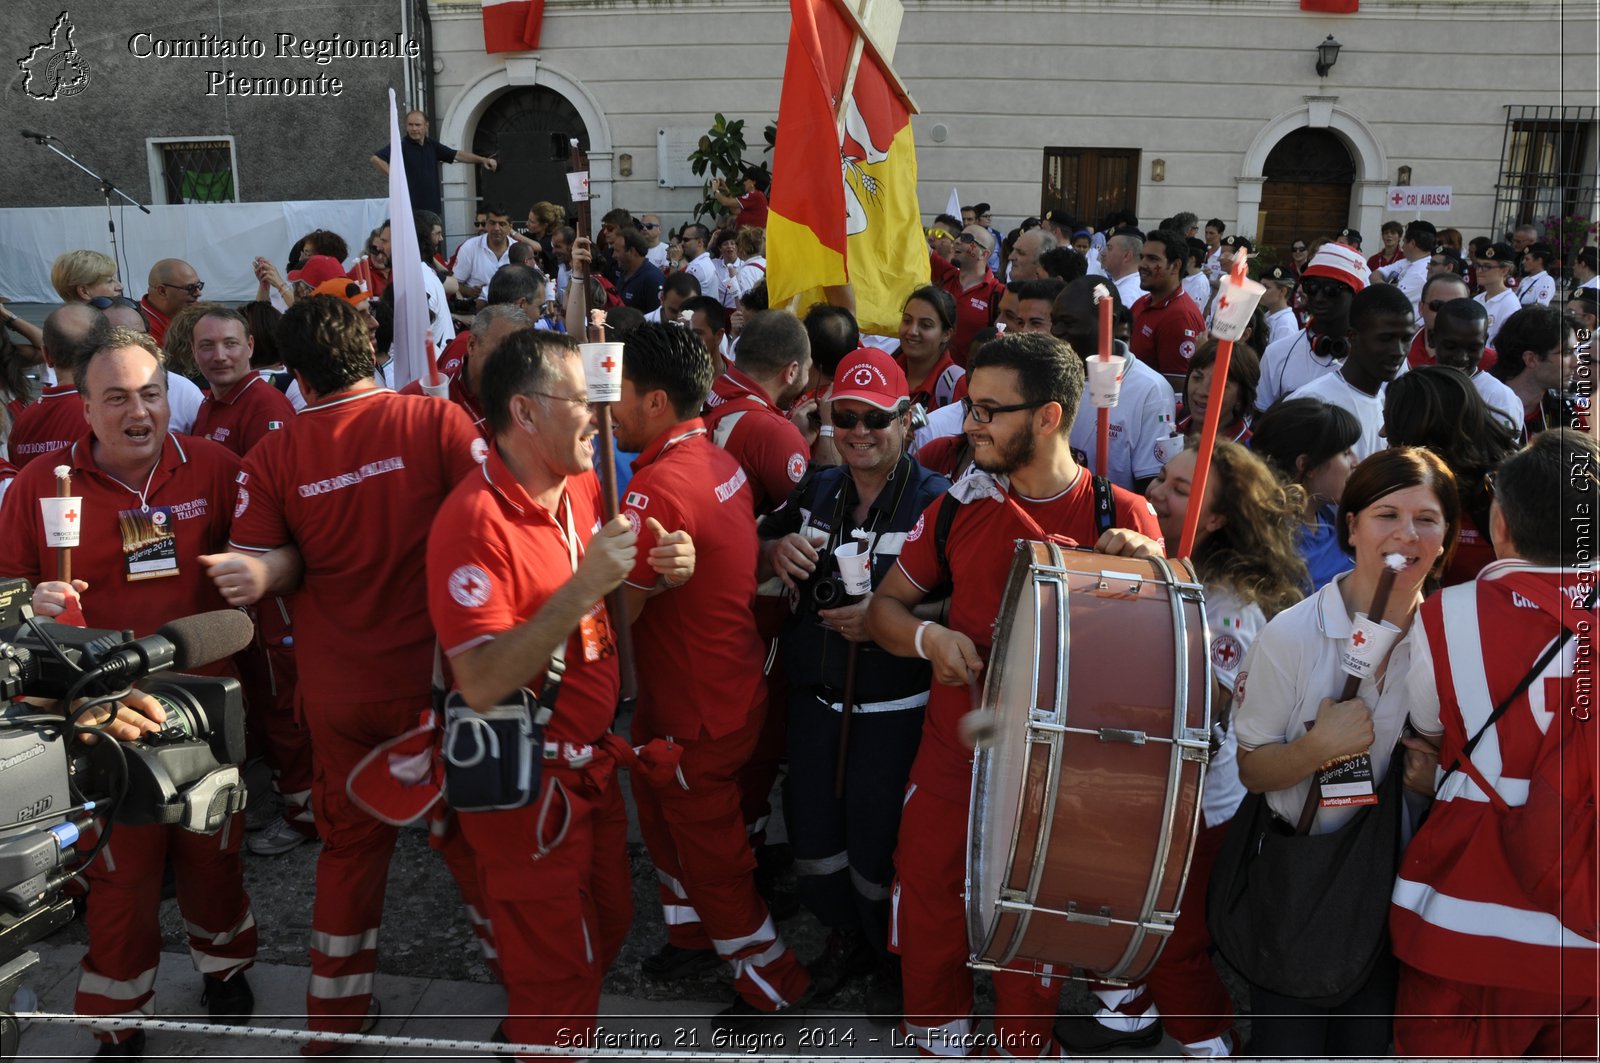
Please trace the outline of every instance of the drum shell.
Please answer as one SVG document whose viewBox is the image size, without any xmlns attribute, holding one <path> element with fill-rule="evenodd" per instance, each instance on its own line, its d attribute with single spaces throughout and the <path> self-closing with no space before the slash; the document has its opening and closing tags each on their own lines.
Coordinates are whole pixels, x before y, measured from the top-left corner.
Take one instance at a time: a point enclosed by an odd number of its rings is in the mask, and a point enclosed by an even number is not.
<svg viewBox="0 0 1600 1063">
<path fill-rule="evenodd" d="M 975 758 L 968 882 L 969 938 L 975 963 L 981 966 L 1075 971 L 1113 980 L 1140 979 L 1153 965 L 1176 917 L 1198 823 L 1208 734 L 1211 679 L 1201 592 L 1187 563 L 1118 558 L 1039 543 L 1021 543 L 1014 562 L 986 682 L 983 706 L 997 713 L 997 738 Z"/>
</svg>

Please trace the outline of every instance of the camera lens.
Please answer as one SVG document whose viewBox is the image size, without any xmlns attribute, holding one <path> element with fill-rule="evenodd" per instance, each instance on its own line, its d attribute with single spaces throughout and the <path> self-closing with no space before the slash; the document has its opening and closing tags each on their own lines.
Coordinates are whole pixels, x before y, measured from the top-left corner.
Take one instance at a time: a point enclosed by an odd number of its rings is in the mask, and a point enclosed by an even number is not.
<svg viewBox="0 0 1600 1063">
<path fill-rule="evenodd" d="M 829 576 L 818 581 L 813 589 L 813 598 L 818 608 L 825 609 L 830 609 L 839 605 L 843 595 L 843 587 L 836 577 Z"/>
<path fill-rule="evenodd" d="M 180 687 L 163 684 L 157 684 L 146 688 L 145 692 L 155 699 L 166 711 L 166 719 L 159 736 L 167 740 L 180 739 L 206 741 L 210 734 L 204 709 L 192 693 Z"/>
</svg>

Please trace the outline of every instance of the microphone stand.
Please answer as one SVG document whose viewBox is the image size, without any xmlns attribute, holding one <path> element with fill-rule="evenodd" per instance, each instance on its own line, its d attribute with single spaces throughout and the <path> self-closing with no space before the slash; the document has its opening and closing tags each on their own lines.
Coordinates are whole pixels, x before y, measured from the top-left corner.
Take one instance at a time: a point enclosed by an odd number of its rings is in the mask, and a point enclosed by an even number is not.
<svg viewBox="0 0 1600 1063">
<path fill-rule="evenodd" d="M 116 231 L 113 216 L 111 198 L 113 193 L 146 214 L 152 214 L 148 207 L 126 194 L 109 179 L 95 172 L 78 160 L 69 152 L 57 146 L 54 137 L 37 136 L 29 138 L 61 157 L 96 181 L 104 199 L 107 213 L 108 229 L 112 250 L 113 263 L 119 263 Z M 118 270 L 120 282 L 120 264 Z"/>
</svg>

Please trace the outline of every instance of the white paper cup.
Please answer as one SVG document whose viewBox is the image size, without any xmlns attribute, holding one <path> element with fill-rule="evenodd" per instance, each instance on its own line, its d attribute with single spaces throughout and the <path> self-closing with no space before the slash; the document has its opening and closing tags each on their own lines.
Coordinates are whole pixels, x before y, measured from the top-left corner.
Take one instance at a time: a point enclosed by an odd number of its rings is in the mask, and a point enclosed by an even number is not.
<svg viewBox="0 0 1600 1063">
<path fill-rule="evenodd" d="M 569 187 L 569 194 L 571 201 L 575 203 L 588 201 L 590 197 L 589 178 L 589 171 L 581 171 L 566 174 Z"/>
<path fill-rule="evenodd" d="M 607 343 L 580 343 L 588 397 L 591 403 L 614 402 L 620 400 L 621 371 L 624 347 L 622 343 Z"/>
<path fill-rule="evenodd" d="M 1164 466 L 1182 451 L 1187 440 L 1181 435 L 1174 435 L 1163 439 L 1157 440 L 1154 445 L 1155 455 L 1159 463 Z"/>
<path fill-rule="evenodd" d="M 1097 356 L 1087 359 L 1087 377 L 1090 402 L 1096 408 L 1111 408 L 1119 404 L 1120 386 L 1125 370 L 1125 359 L 1118 357 L 1103 360 Z"/>
<path fill-rule="evenodd" d="M 1231 274 L 1225 274 L 1222 279 L 1215 304 L 1214 319 L 1210 330 L 1215 339 L 1237 341 L 1241 339 L 1255 309 L 1265 291 L 1264 285 L 1245 277 L 1243 284 L 1236 284 Z"/>
<path fill-rule="evenodd" d="M 1341 666 L 1346 673 L 1362 679 L 1372 678 L 1401 633 L 1397 627 L 1386 622 L 1373 622 L 1365 613 L 1356 613 L 1353 619 L 1354 629 L 1341 654 Z"/>
<path fill-rule="evenodd" d="M 79 545 L 82 511 L 82 499 L 78 497 L 45 497 L 39 499 L 43 514 L 45 545 L 50 548 L 73 548 Z"/>
<path fill-rule="evenodd" d="M 871 557 L 863 543 L 856 541 L 839 546 L 834 552 L 842 580 L 848 593 L 855 595 L 865 595 L 871 593 Z"/>
</svg>

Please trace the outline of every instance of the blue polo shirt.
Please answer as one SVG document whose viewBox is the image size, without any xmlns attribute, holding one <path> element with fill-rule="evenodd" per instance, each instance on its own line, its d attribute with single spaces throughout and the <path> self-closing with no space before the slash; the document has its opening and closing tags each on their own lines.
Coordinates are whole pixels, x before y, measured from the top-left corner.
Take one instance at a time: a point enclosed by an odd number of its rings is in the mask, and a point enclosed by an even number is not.
<svg viewBox="0 0 1600 1063">
<path fill-rule="evenodd" d="M 852 532 L 859 527 L 872 532 L 872 580 L 875 587 L 896 563 L 905 540 L 925 510 L 951 486 L 947 478 L 923 467 L 910 457 L 904 455 L 869 509 L 865 523 L 858 526 L 851 517 L 859 498 L 847 466 L 819 468 L 805 478 L 785 502 L 762 521 L 759 531 L 763 539 L 775 539 L 810 528 L 828 532 L 828 542 L 820 551 L 830 564 L 820 565 L 813 581 L 838 571 L 831 561 L 833 548 L 850 541 Z M 793 687 L 825 691 L 828 701 L 837 701 L 844 685 L 849 642 L 820 622 L 808 592 L 792 596 L 794 610 L 783 636 L 786 672 Z M 861 643 L 854 690 L 856 704 L 900 699 L 930 689 L 931 667 L 925 660 L 891 655 L 872 642 Z"/>
</svg>

